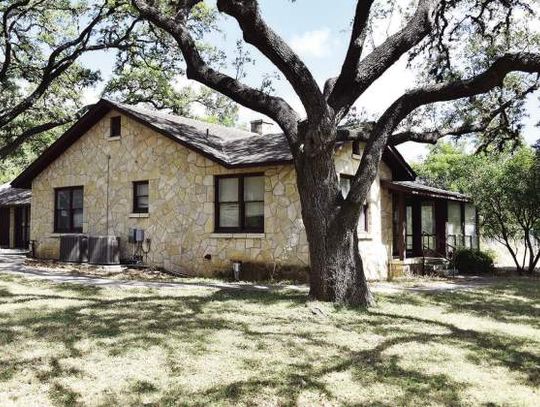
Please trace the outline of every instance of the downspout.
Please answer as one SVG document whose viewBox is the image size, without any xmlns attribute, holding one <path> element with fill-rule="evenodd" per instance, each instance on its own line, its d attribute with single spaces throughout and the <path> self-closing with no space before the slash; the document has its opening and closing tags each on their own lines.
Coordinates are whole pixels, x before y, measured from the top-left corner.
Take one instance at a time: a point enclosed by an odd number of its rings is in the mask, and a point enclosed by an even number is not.
<svg viewBox="0 0 540 407">
<path fill-rule="evenodd" d="M 106 188 L 106 235 L 109 235 L 109 194 L 110 174 L 110 162 L 111 156 L 107 154 L 107 167 Z"/>
</svg>

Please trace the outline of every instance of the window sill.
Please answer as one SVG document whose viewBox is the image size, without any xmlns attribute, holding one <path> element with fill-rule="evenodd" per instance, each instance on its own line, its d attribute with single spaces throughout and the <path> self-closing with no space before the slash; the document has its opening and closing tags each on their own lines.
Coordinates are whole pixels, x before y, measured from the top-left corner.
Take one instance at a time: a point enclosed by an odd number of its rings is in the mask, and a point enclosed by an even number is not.
<svg viewBox="0 0 540 407">
<path fill-rule="evenodd" d="M 361 241 L 369 241 L 373 240 L 373 236 L 368 232 L 359 232 L 358 235 L 358 239 Z"/>
<path fill-rule="evenodd" d="M 59 238 L 63 236 L 70 236 L 85 235 L 85 233 L 83 232 L 54 232 L 50 234 L 49 237 L 54 238 Z"/>
<path fill-rule="evenodd" d="M 362 157 L 362 155 L 353 153 L 352 156 L 352 158 L 360 160 Z"/>
<path fill-rule="evenodd" d="M 212 238 L 233 239 L 264 239 L 265 237 L 265 233 L 213 233 L 209 236 Z"/>
<path fill-rule="evenodd" d="M 108 137 L 107 140 L 110 141 L 117 141 L 121 139 L 121 136 L 116 136 L 114 137 Z"/>
<path fill-rule="evenodd" d="M 129 213 L 129 218 L 149 218 L 149 213 L 131 213 L 130 215 Z"/>
</svg>

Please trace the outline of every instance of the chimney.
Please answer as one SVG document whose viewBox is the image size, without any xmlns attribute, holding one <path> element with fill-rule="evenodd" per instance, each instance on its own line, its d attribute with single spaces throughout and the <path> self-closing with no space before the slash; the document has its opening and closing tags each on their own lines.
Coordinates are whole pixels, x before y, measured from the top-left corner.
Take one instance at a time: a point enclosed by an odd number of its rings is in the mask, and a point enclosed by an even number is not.
<svg viewBox="0 0 540 407">
<path fill-rule="evenodd" d="M 251 132 L 256 133 L 263 135 L 271 133 L 271 126 L 273 126 L 273 123 L 261 119 L 258 120 L 250 121 L 251 125 Z"/>
</svg>

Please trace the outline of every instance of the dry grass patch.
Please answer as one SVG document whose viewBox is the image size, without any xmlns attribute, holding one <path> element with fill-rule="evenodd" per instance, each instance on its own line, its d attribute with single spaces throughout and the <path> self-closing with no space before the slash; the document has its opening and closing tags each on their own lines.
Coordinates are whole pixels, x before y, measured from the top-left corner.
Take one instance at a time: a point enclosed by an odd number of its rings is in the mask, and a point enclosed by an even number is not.
<svg viewBox="0 0 540 407">
<path fill-rule="evenodd" d="M 369 311 L 342 309 L 325 304 L 306 303 L 306 292 L 284 290 L 260 292 L 198 287 L 159 290 L 98 288 L 73 284 L 56 285 L 18 277 L 0 276 L 0 405 L 58 405 L 62 406 L 143 405 L 306 405 L 532 405 L 540 405 L 540 364 L 539 287 L 538 281 L 506 280 L 502 286 L 450 293 L 379 296 L 379 306 Z M 311 311 L 319 307 L 323 313 Z"/>
</svg>

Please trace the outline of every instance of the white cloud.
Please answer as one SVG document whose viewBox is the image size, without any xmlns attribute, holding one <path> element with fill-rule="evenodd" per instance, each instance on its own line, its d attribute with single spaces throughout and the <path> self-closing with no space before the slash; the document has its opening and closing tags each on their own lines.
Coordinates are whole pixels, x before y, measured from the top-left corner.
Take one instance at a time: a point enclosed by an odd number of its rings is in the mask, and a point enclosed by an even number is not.
<svg viewBox="0 0 540 407">
<path fill-rule="evenodd" d="M 293 36 L 290 42 L 291 46 L 295 52 L 305 57 L 313 57 L 320 58 L 329 55 L 331 47 L 331 31 L 327 28 L 317 30 L 309 31 L 302 34 Z"/>
</svg>

